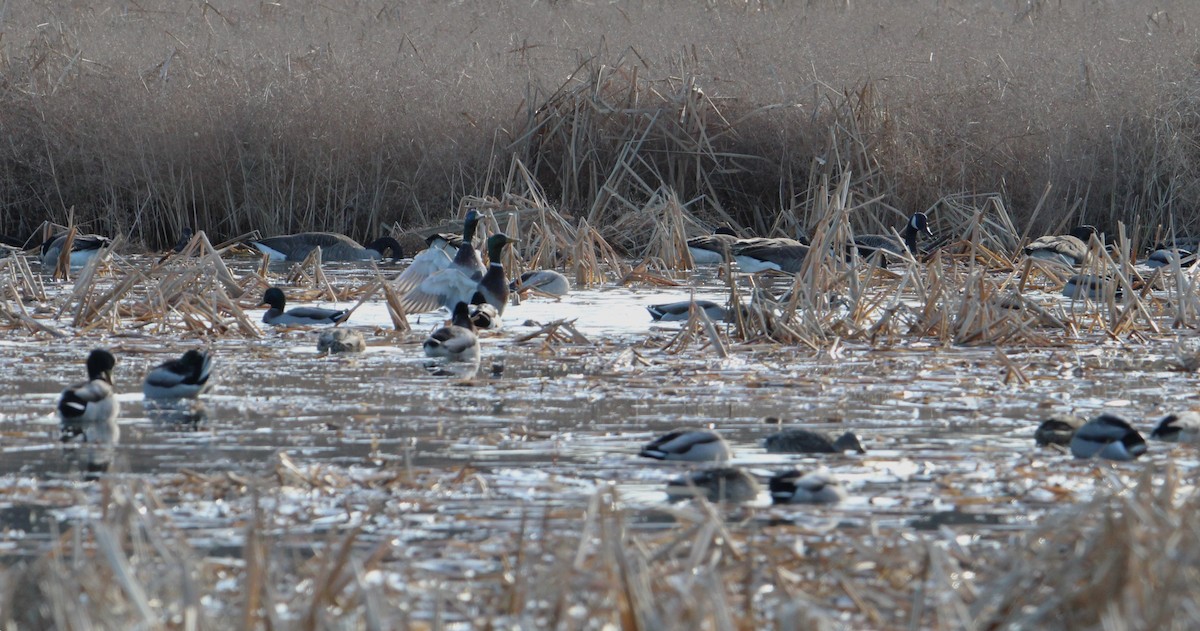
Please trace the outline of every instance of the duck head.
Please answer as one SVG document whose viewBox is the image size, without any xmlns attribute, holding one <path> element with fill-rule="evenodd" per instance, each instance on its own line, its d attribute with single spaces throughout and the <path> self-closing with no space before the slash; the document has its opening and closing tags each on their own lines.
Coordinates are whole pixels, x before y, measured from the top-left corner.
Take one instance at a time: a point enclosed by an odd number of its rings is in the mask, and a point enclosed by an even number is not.
<svg viewBox="0 0 1200 631">
<path fill-rule="evenodd" d="M 502 256 L 503 249 L 506 245 L 518 243 L 518 240 L 512 239 L 502 233 L 498 233 L 488 238 L 487 243 L 487 249 L 489 260 L 493 263 L 499 263 Z"/>
<path fill-rule="evenodd" d="M 89 379 L 93 380 L 100 379 L 112 384 L 112 371 L 115 366 L 115 358 L 107 349 L 94 349 L 89 355 L 86 363 Z"/>
<path fill-rule="evenodd" d="M 271 287 L 265 291 L 260 305 L 266 305 L 274 309 L 283 310 L 286 303 L 286 298 L 282 290 L 276 287 Z"/>
</svg>

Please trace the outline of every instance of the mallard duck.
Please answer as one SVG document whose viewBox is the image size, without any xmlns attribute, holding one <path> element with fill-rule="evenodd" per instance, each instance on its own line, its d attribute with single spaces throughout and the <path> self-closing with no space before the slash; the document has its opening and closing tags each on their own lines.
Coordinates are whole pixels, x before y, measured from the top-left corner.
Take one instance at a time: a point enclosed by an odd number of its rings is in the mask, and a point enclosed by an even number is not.
<svg viewBox="0 0 1200 631">
<path fill-rule="evenodd" d="M 1112 280 L 1101 276 L 1082 274 L 1078 274 L 1071 277 L 1062 290 L 1062 295 L 1074 299 L 1087 299 L 1097 301 L 1104 298 Z M 1114 286 L 1113 291 L 1114 298 L 1120 298 L 1124 295 L 1120 286 Z"/>
<path fill-rule="evenodd" d="M 763 441 L 763 445 L 768 453 L 842 453 L 849 451 L 861 454 L 866 453 L 857 435 L 852 432 L 845 432 L 835 440 L 830 440 L 826 435 L 816 432 L 798 428 L 791 428 L 767 436 Z"/>
<path fill-rule="evenodd" d="M 1142 436 L 1127 422 L 1116 415 L 1104 413 L 1088 421 L 1076 431 L 1070 442 L 1071 453 L 1077 458 L 1090 458 L 1096 456 L 1106 459 L 1122 461 L 1132 460 L 1146 452 L 1147 446 Z"/>
<path fill-rule="evenodd" d="M 111 246 L 112 241 L 108 237 L 92 234 L 76 234 L 72 243 L 69 261 L 69 268 L 79 268 L 84 266 L 94 258 L 102 248 Z M 52 267 L 56 266 L 68 235 L 64 234 L 49 238 L 41 246 L 41 254 L 40 259 L 44 267 Z"/>
<path fill-rule="evenodd" d="M 269 306 L 262 319 L 264 323 L 273 325 L 292 326 L 305 326 L 331 324 L 343 322 L 349 317 L 348 311 L 311 307 L 298 307 L 285 311 L 286 299 L 282 290 L 276 287 L 267 289 L 260 304 Z"/>
<path fill-rule="evenodd" d="M 452 259 L 462 245 L 463 239 L 461 235 L 450 233 L 435 233 L 426 237 L 425 241 L 428 247 L 438 249 L 446 253 Z"/>
<path fill-rule="evenodd" d="M 384 236 L 375 240 L 365 247 L 349 237 L 341 234 L 326 232 L 306 232 L 294 234 L 270 237 L 249 242 L 252 246 L 270 257 L 271 261 L 302 261 L 317 247 L 322 248 L 321 257 L 323 261 L 364 261 L 382 259 L 385 253 L 389 253 L 391 258 L 398 259 L 404 257 L 402 248 L 395 238 Z"/>
<path fill-rule="evenodd" d="M 1050 235 L 1039 237 L 1024 248 L 1025 254 L 1032 258 L 1051 261 L 1071 267 L 1078 266 L 1087 260 L 1090 238 L 1097 233 L 1096 227 L 1088 225 L 1075 226 L 1068 235 Z"/>
<path fill-rule="evenodd" d="M 450 361 L 478 363 L 480 358 L 480 346 L 475 327 L 470 318 L 468 305 L 464 302 L 459 302 L 453 307 L 451 324 L 435 330 L 423 343 L 423 350 L 427 357 L 444 358 Z"/>
<path fill-rule="evenodd" d="M 757 238 L 737 241 L 733 246 L 732 253 L 740 269 L 745 272 L 754 273 L 772 270 L 795 274 L 800 271 L 809 251 L 809 247 L 794 239 L 780 238 Z"/>
<path fill-rule="evenodd" d="M 774 504 L 829 504 L 842 502 L 848 495 L 838 480 L 825 470 L 807 473 L 795 470 L 779 473 L 770 478 L 768 486 L 771 497 Z"/>
<path fill-rule="evenodd" d="M 654 321 L 687 321 L 690 317 L 690 309 L 693 302 L 689 300 L 648 306 L 647 309 Z M 717 321 L 725 320 L 730 313 L 727 309 L 711 301 L 705 300 L 698 300 L 693 303 L 699 308 L 703 310 L 710 320 Z"/>
<path fill-rule="evenodd" d="M 483 302 L 482 304 L 472 305 L 469 308 L 470 319 L 476 329 L 483 330 L 498 328 L 501 323 L 501 317 L 497 309 L 491 305 Z"/>
<path fill-rule="evenodd" d="M 340 327 L 326 329 L 321 332 L 318 337 L 317 349 L 319 353 L 329 353 L 333 354 L 346 353 L 356 353 L 363 352 L 366 347 L 364 336 L 360 331 Z"/>
<path fill-rule="evenodd" d="M 901 241 L 897 242 L 893 236 L 889 235 L 868 234 L 855 237 L 853 241 L 863 259 L 878 255 L 901 255 L 908 254 L 915 255 L 919 254 L 917 243 L 919 235 L 933 236 L 929 226 L 927 215 L 921 211 L 911 215 L 904 229 L 901 233 Z"/>
<path fill-rule="evenodd" d="M 1166 442 L 1187 442 L 1191 443 L 1200 442 L 1200 414 L 1189 412 L 1168 414 L 1160 419 L 1151 433 L 1150 438 Z"/>
<path fill-rule="evenodd" d="M 406 311 L 414 312 L 418 309 L 429 311 L 441 306 L 451 309 L 456 302 L 441 305 L 435 300 L 429 300 L 429 294 L 421 292 L 421 285 L 434 276 L 451 269 L 458 270 L 459 275 L 444 275 L 438 280 L 430 281 L 437 289 L 453 284 L 458 286 L 454 294 L 465 293 L 481 279 L 486 271 L 476 252 L 472 243 L 479 219 L 478 212 L 471 208 L 464 219 L 463 235 L 457 238 L 458 246 L 452 250 L 448 247 L 450 235 L 433 235 L 426 240 L 433 245 L 413 258 L 413 262 L 394 280 L 394 287 L 397 293 L 404 297 L 410 297 L 404 304 Z M 425 307 L 426 303 L 434 306 Z"/>
<path fill-rule="evenodd" d="M 1072 415 L 1052 416 L 1044 421 L 1036 428 L 1034 435 L 1036 444 L 1042 446 L 1053 445 L 1068 446 L 1075 433 L 1084 423 L 1082 418 Z"/>
<path fill-rule="evenodd" d="M 639 456 L 660 460 L 700 462 L 725 461 L 729 459 L 731 454 L 728 444 L 716 433 L 710 430 L 693 430 L 679 429 L 664 435 L 645 445 L 639 452 Z"/>
<path fill-rule="evenodd" d="M 524 292 L 528 290 L 535 290 L 541 293 L 559 297 L 567 295 L 570 291 L 570 280 L 558 271 L 543 269 L 523 273 L 519 279 L 511 282 L 509 286 L 511 292 Z"/>
<path fill-rule="evenodd" d="M 212 356 L 206 352 L 190 349 L 179 358 L 166 361 L 148 372 L 143 383 L 143 394 L 146 399 L 166 399 L 193 398 L 206 391 L 212 386 L 209 380 L 212 367 Z"/>
<path fill-rule="evenodd" d="M 742 469 L 734 467 L 719 467 L 691 472 L 669 482 L 666 491 L 670 500 L 675 501 L 696 497 L 704 497 L 711 502 L 721 502 L 740 503 L 756 500 L 761 488 L 757 480 L 750 474 Z"/>
<path fill-rule="evenodd" d="M 1156 269 L 1164 267 L 1170 267 L 1179 264 L 1183 266 L 1189 265 L 1195 262 L 1195 253 L 1184 249 L 1161 247 L 1151 252 L 1142 264 L 1151 269 Z"/>
<path fill-rule="evenodd" d="M 62 392 L 57 407 L 60 420 L 61 440 L 65 442 L 81 436 L 85 442 L 114 444 L 119 441 L 120 429 L 116 420 L 119 413 L 119 406 L 112 383 L 112 372 L 115 365 L 115 357 L 106 349 L 94 349 L 89 355 L 86 361 L 88 380 L 71 386 Z"/>
<path fill-rule="evenodd" d="M 728 224 L 721 224 L 712 234 L 693 237 L 687 240 L 687 245 L 694 264 L 719 264 L 724 262 L 725 251 L 729 251 L 738 240 L 738 236 Z"/>
<path fill-rule="evenodd" d="M 441 305 L 449 309 L 460 302 L 471 304 L 489 303 L 502 316 L 509 296 L 509 288 L 501 258 L 504 246 L 516 242 L 502 233 L 490 236 L 486 244 L 491 262 L 486 273 L 481 277 L 474 277 L 464 272 L 460 266 L 454 265 L 433 273 L 421 280 L 419 284 L 405 293 L 401 301 L 407 313 L 420 313 L 435 310 Z"/>
</svg>

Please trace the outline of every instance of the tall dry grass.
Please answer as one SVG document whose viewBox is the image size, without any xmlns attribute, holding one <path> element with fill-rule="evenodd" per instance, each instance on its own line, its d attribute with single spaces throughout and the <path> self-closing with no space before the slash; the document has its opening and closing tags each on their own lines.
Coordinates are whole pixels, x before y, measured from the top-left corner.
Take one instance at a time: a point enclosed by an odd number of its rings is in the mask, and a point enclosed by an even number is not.
<svg viewBox="0 0 1200 631">
<path fill-rule="evenodd" d="M 1200 5 L 1139 0 L 1121 3 L 976 0 L 893 3 L 684 1 L 607 3 L 361 2 L 242 3 L 203 1 L 35 2 L 5 3 L 0 11 L 0 230 L 24 236 L 47 217 L 63 223 L 70 208 L 85 227 L 156 247 L 171 243 L 185 224 L 205 229 L 217 240 L 255 228 L 267 233 L 329 228 L 367 239 L 395 221 L 407 227 L 441 221 L 468 195 L 498 195 L 512 158 L 522 159 L 558 207 L 600 226 L 666 188 L 700 217 L 733 219 L 761 233 L 776 227 L 780 210 L 806 222 L 821 180 L 851 170 L 851 202 L 873 220 L 897 225 L 907 213 L 958 193 L 999 193 L 1020 223 L 1043 229 L 1078 218 L 1112 228 L 1119 219 L 1134 227 L 1173 222 L 1179 231 L 1198 227 L 1196 34 Z"/>
</svg>

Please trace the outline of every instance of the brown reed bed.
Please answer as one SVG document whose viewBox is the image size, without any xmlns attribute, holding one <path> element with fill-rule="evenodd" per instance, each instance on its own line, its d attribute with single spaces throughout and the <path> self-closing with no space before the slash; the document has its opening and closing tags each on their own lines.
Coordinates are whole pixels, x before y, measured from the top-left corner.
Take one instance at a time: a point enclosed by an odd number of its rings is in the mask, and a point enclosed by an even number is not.
<svg viewBox="0 0 1200 631">
<path fill-rule="evenodd" d="M 171 245 L 185 225 L 207 230 L 217 241 L 258 228 L 265 234 L 330 229 L 368 240 L 396 222 L 407 229 L 441 223 L 470 195 L 501 197 L 509 167 L 518 159 L 549 204 L 613 238 L 611 226 L 669 194 L 703 222 L 730 221 L 763 235 L 814 225 L 823 180 L 848 170 L 856 230 L 883 233 L 912 212 L 956 196 L 990 195 L 1005 203 L 1022 235 L 1083 220 L 1112 231 L 1123 220 L 1136 247 L 1146 246 L 1157 225 L 1180 234 L 1197 231 L 1196 80 L 1191 60 L 1200 8 L 1185 3 L 1165 9 L 1150 0 L 1103 5 L 1085 1 L 887 5 L 831 2 L 673 2 L 667 20 L 658 5 L 565 3 L 510 6 L 497 13 L 487 4 L 425 2 L 385 8 L 305 2 L 238 7 L 157 1 L 65 7 L 41 1 L 10 7 L 0 25 L 0 114 L 10 141 L 0 168 L 0 231 L 25 237 L 47 217 L 65 224 L 71 208 L 81 229 L 125 237 L 135 247 Z M 614 243 L 625 254 L 641 253 L 644 243 Z"/>
</svg>

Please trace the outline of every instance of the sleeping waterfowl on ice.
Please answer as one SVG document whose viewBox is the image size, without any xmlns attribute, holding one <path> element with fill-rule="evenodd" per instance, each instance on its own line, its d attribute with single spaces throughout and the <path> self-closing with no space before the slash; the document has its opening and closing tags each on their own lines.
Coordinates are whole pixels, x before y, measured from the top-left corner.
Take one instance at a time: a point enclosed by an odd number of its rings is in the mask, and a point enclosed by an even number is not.
<svg viewBox="0 0 1200 631">
<path fill-rule="evenodd" d="M 94 234 L 76 234 L 72 242 L 69 263 L 69 268 L 81 268 L 91 261 L 98 254 L 102 248 L 111 246 L 112 242 L 110 238 Z M 48 238 L 41 246 L 40 260 L 45 267 L 55 267 L 63 249 L 66 245 L 67 233 Z"/>
<path fill-rule="evenodd" d="M 349 316 L 349 312 L 345 310 L 337 310 L 315 307 L 298 307 L 285 311 L 286 299 L 284 292 L 280 288 L 270 287 L 264 294 L 261 305 L 268 305 L 269 309 L 264 314 L 262 321 L 267 324 L 285 326 L 305 326 L 335 324 L 345 321 Z"/>
<path fill-rule="evenodd" d="M 1057 415 L 1044 420 L 1036 429 L 1034 435 L 1036 444 L 1042 446 L 1053 445 L 1068 446 L 1075 433 L 1085 423 L 1082 418 L 1072 415 Z"/>
<path fill-rule="evenodd" d="M 164 362 L 148 372 L 143 383 L 143 396 L 148 399 L 167 399 L 192 398 L 207 391 L 211 386 L 210 378 L 212 367 L 212 356 L 207 352 L 189 349 L 181 357 Z"/>
<path fill-rule="evenodd" d="M 817 432 L 799 428 L 792 428 L 783 430 L 768 436 L 763 440 L 763 445 L 768 453 L 843 453 L 849 450 L 859 454 L 866 453 L 857 435 L 852 432 L 845 432 L 835 440 L 831 440 L 828 436 Z"/>
<path fill-rule="evenodd" d="M 567 295 L 570 291 L 570 281 L 566 276 L 554 270 L 542 269 L 523 273 L 520 277 L 509 284 L 510 291 L 517 292 L 524 292 L 528 290 L 534 290 L 540 293 L 558 297 Z"/>
<path fill-rule="evenodd" d="M 718 467 L 690 472 L 669 482 L 666 491 L 669 499 L 675 501 L 697 497 L 703 497 L 712 502 L 740 503 L 753 501 L 758 497 L 761 487 L 755 477 L 741 468 L 731 467 Z"/>
<path fill-rule="evenodd" d="M 1098 234 L 1096 228 L 1090 225 L 1075 226 L 1067 235 L 1050 235 L 1039 237 L 1024 248 L 1025 254 L 1031 258 L 1050 261 L 1071 267 L 1079 266 L 1087 260 L 1090 238 Z"/>
<path fill-rule="evenodd" d="M 1200 442 L 1200 414 L 1189 411 L 1180 413 L 1171 413 L 1160 418 L 1150 435 L 1151 439 L 1167 442 L 1182 442 L 1193 443 Z"/>
<path fill-rule="evenodd" d="M 693 301 L 687 300 L 677 302 L 646 306 L 648 311 L 654 321 L 687 321 L 690 317 L 690 311 Z M 704 311 L 710 320 L 717 321 L 725 320 L 729 314 L 728 309 L 708 300 L 695 300 L 696 307 Z"/>
<path fill-rule="evenodd" d="M 738 236 L 728 224 L 722 224 L 711 234 L 692 237 L 687 240 L 688 249 L 694 263 L 699 265 L 704 264 L 719 264 L 724 262 L 725 251 L 730 250 L 738 240 Z"/>
<path fill-rule="evenodd" d="M 363 352 L 367 346 L 362 332 L 352 329 L 339 327 L 322 330 L 318 337 L 317 348 L 318 353 L 338 354 L 345 353 L 356 353 Z"/>
<path fill-rule="evenodd" d="M 826 471 L 804 473 L 798 470 L 792 470 L 775 474 L 769 481 L 768 488 L 774 504 L 832 504 L 841 502 L 849 496 L 838 479 Z"/>
<path fill-rule="evenodd" d="M 657 438 L 643 447 L 638 456 L 661 460 L 699 462 L 727 461 L 731 455 L 730 447 L 716 432 L 709 430 L 697 430 L 679 429 Z"/>
<path fill-rule="evenodd" d="M 794 239 L 782 238 L 758 238 L 738 241 L 733 245 L 732 254 L 740 269 L 745 272 L 752 273 L 767 271 L 778 271 L 794 275 L 800 271 L 809 252 L 809 247 Z"/>
<path fill-rule="evenodd" d="M 57 410 L 60 421 L 61 440 L 65 442 L 81 437 L 84 442 L 114 444 L 119 441 L 120 430 L 117 419 L 120 407 L 113 387 L 112 372 L 115 366 L 115 357 L 106 349 L 94 349 L 89 355 L 86 361 L 88 380 L 73 385 L 63 391 L 58 401 Z"/>
<path fill-rule="evenodd" d="M 1147 451 L 1147 445 L 1142 436 L 1125 420 L 1113 414 L 1104 413 L 1088 421 L 1075 432 L 1069 444 L 1072 454 L 1077 458 L 1087 458 L 1098 457 L 1111 460 L 1126 461 L 1135 459 Z"/>
<path fill-rule="evenodd" d="M 384 236 L 364 246 L 347 236 L 341 234 L 328 232 L 304 232 L 293 234 L 270 237 L 248 242 L 255 248 L 266 255 L 273 261 L 302 261 L 317 247 L 321 247 L 321 257 L 323 261 L 365 261 L 384 259 L 386 254 L 395 260 L 403 257 L 403 250 L 397 240 L 389 236 Z"/>
</svg>

